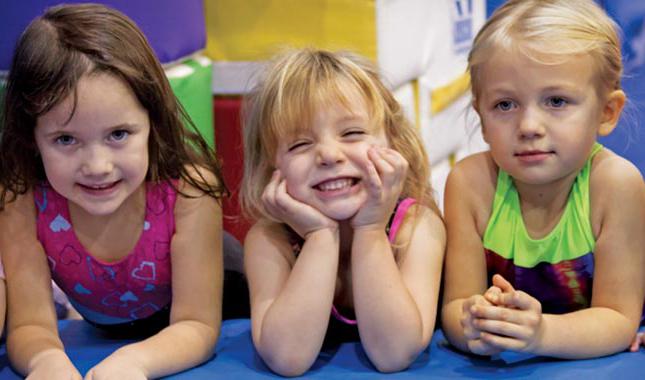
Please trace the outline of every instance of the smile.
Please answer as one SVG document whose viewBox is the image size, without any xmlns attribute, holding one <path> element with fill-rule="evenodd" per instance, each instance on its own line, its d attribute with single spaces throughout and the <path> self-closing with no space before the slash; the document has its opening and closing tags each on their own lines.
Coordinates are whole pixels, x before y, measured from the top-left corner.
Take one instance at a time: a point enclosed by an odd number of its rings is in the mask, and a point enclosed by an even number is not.
<svg viewBox="0 0 645 380">
<path fill-rule="evenodd" d="M 314 188 L 320 191 L 326 192 L 331 191 L 335 191 L 344 189 L 349 188 L 358 182 L 358 179 L 348 178 L 341 178 L 339 179 L 328 180 L 315 185 Z"/>
<path fill-rule="evenodd" d="M 85 184 L 79 183 L 78 185 L 85 191 L 90 193 L 97 194 L 101 193 L 108 192 L 114 188 L 121 182 L 120 180 L 108 183 L 96 184 Z"/>
</svg>

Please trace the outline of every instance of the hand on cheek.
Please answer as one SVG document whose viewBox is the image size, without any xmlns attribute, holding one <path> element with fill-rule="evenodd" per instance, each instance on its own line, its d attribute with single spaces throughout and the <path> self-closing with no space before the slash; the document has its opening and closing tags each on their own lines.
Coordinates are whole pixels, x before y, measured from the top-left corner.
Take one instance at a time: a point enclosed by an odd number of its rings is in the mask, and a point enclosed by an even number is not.
<svg viewBox="0 0 645 380">
<path fill-rule="evenodd" d="M 378 146 L 371 146 L 367 152 L 367 156 L 363 168 L 364 175 L 363 185 L 367 194 L 367 200 L 352 219 L 352 227 L 357 228 L 369 228 L 384 229 L 394 208 L 403 188 L 407 174 L 408 163 L 399 153 L 389 148 Z"/>
<path fill-rule="evenodd" d="M 267 212 L 276 220 L 287 224 L 303 238 L 312 232 L 326 228 L 337 228 L 337 222 L 329 218 L 313 207 L 294 199 L 287 191 L 286 179 L 282 178 L 281 174 L 279 170 L 275 170 L 262 195 L 262 201 Z"/>
</svg>

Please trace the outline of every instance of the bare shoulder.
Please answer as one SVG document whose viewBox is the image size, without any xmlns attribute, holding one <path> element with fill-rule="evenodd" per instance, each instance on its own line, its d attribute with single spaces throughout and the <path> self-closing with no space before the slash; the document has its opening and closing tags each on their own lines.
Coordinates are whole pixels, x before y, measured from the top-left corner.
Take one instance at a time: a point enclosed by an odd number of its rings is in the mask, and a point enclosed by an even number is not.
<svg viewBox="0 0 645 380">
<path fill-rule="evenodd" d="M 180 179 L 177 186 L 178 190 L 178 194 L 175 209 L 175 215 L 180 217 L 187 213 L 192 213 L 204 208 L 202 211 L 217 209 L 221 214 L 221 208 L 217 200 L 207 194 L 202 190 L 184 179 Z M 187 167 L 187 171 L 193 180 L 211 187 L 216 187 L 220 186 L 220 180 L 215 174 L 205 168 L 197 167 Z"/>
<path fill-rule="evenodd" d="M 443 250 L 446 240 L 446 229 L 442 218 L 433 210 L 427 206 L 416 203 L 409 208 L 406 214 L 396 237 L 395 247 L 401 247 L 400 251 L 406 251 L 409 244 L 414 239 L 416 240 L 423 239 L 426 250 L 433 246 L 440 248 L 436 253 L 443 256 Z"/>
<path fill-rule="evenodd" d="M 489 152 L 481 152 L 467 157 L 456 163 L 454 167 L 452 168 L 448 178 L 450 185 L 464 195 L 471 194 L 482 194 L 486 192 L 494 192 L 497 177 L 498 169 Z"/>
<path fill-rule="evenodd" d="M 592 163 L 590 179 L 590 185 L 593 191 L 600 192 L 629 191 L 643 186 L 643 178 L 638 168 L 631 162 L 607 149 L 603 149 L 594 159 Z"/>
<path fill-rule="evenodd" d="M 641 174 L 637 167 L 624 158 L 619 156 L 607 149 L 603 149 L 594 159 L 592 163 L 590 178 L 590 191 L 592 218 L 593 224 L 598 228 L 609 215 L 621 214 L 624 216 L 636 212 L 642 215 L 645 209 L 645 183 Z"/>
<path fill-rule="evenodd" d="M 444 210 L 446 217 L 446 221 L 449 225 L 456 215 L 470 215 L 475 219 L 478 230 L 483 230 L 489 218 L 496 187 L 498 169 L 489 152 L 482 152 L 467 157 L 456 164 L 449 174 L 446 185 Z"/>
<path fill-rule="evenodd" d="M 282 224 L 266 219 L 260 219 L 251 227 L 247 233 L 244 241 L 245 261 L 251 259 L 255 256 L 264 256 L 274 254 L 282 257 L 292 265 L 295 263 L 295 256 L 285 228 Z"/>
<path fill-rule="evenodd" d="M 187 165 L 186 170 L 191 178 L 197 182 L 210 186 L 215 187 L 221 186 L 221 180 L 212 172 L 204 167 Z M 189 197 L 199 197 L 205 194 L 200 189 L 183 179 L 179 181 L 178 188 L 183 195 L 182 197 L 186 198 L 186 194 Z"/>
</svg>

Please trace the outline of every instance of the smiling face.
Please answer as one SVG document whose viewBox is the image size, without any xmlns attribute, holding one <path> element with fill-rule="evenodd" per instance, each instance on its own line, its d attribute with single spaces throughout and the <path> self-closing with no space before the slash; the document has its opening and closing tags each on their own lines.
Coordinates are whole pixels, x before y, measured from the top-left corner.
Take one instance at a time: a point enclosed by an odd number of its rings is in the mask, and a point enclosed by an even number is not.
<svg viewBox="0 0 645 380">
<path fill-rule="evenodd" d="M 532 185 L 547 184 L 575 176 L 585 163 L 595 141 L 602 122 L 604 102 L 599 96 L 593 61 L 589 55 L 578 55 L 558 64 L 539 63 L 522 54 L 498 51 L 482 67 L 475 106 L 481 118 L 484 138 L 489 143 L 492 156 L 496 163 L 517 181 Z"/>
<path fill-rule="evenodd" d="M 362 97 L 354 91 L 348 94 L 346 107 L 339 101 L 320 107 L 315 111 L 310 125 L 290 137 L 279 140 L 275 163 L 286 180 L 288 193 L 297 200 L 312 206 L 333 220 L 345 220 L 351 218 L 368 198 L 363 182 L 368 149 L 372 146 L 389 146 L 383 128 L 374 126 L 370 122 L 366 105 Z"/>
<path fill-rule="evenodd" d="M 147 112 L 140 104 L 132 91 L 124 82 L 109 74 L 100 73 L 83 76 L 77 84 L 77 102 L 75 110 L 73 94 L 37 119 L 35 138 L 43 163 L 47 178 L 52 187 L 71 202 L 70 206 L 75 205 L 92 215 L 108 215 L 114 212 L 137 190 L 141 188 L 148 170 L 148 140 L 150 125 Z"/>
</svg>

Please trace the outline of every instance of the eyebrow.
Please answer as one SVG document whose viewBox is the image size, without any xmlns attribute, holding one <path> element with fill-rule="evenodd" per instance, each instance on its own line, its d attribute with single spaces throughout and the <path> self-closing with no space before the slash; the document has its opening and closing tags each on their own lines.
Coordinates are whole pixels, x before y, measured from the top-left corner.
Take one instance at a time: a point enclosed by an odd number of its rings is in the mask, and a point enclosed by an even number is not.
<svg viewBox="0 0 645 380">
<path fill-rule="evenodd" d="M 369 119 L 360 115 L 352 114 L 348 114 L 350 115 L 344 115 L 335 120 L 338 123 L 346 122 L 363 121 Z"/>
<path fill-rule="evenodd" d="M 140 128 L 140 124 L 130 123 L 123 123 L 104 128 L 108 131 L 113 131 L 123 129 L 136 129 Z M 66 129 L 67 125 L 62 127 L 54 127 L 57 128 L 44 134 L 45 137 L 57 136 L 55 135 L 70 134 L 74 132 Z"/>
</svg>

